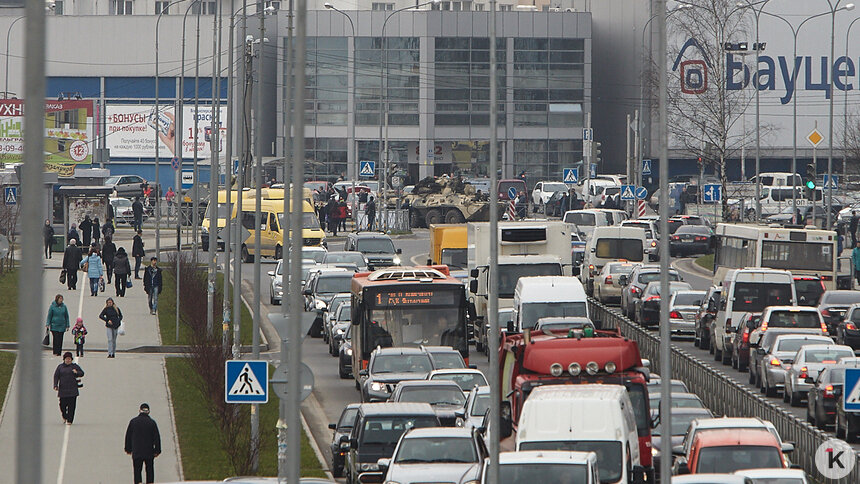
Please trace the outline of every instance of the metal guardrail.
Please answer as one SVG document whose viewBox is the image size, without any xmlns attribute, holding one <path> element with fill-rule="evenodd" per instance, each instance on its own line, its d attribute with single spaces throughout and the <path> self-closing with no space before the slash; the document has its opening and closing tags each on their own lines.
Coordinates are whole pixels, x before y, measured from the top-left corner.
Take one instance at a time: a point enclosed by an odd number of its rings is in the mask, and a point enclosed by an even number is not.
<svg viewBox="0 0 860 484">
<path fill-rule="evenodd" d="M 672 344 L 671 351 L 672 378 L 683 380 L 692 391 L 702 399 L 705 405 L 717 415 L 733 417 L 757 417 L 772 422 L 783 440 L 794 443 L 796 449 L 788 456 L 793 463 L 802 467 L 812 480 L 819 482 L 846 484 L 860 482 L 860 455 L 855 451 L 855 466 L 850 475 L 840 480 L 824 479 L 817 470 L 814 460 L 816 450 L 820 444 L 833 437 L 816 428 L 735 381 L 732 377 L 698 359 Z M 659 344 L 661 339 L 626 317 L 617 309 L 607 307 L 589 298 L 590 312 L 593 319 L 601 321 L 602 328 L 619 328 L 623 335 L 637 342 L 642 357 L 650 359 L 651 368 L 660 368 Z"/>
</svg>

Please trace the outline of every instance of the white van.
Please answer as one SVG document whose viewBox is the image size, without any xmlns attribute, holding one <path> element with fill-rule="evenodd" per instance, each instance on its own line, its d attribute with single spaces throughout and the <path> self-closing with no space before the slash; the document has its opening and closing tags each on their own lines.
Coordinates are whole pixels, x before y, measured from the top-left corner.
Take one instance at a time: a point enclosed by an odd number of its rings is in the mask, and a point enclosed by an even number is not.
<svg viewBox="0 0 860 484">
<path fill-rule="evenodd" d="M 761 313 L 767 306 L 795 306 L 797 300 L 793 277 L 789 271 L 763 268 L 745 268 L 728 272 L 722 284 L 723 288 L 714 326 L 714 352 L 715 360 L 730 361 L 731 352 L 726 350 L 732 336 L 745 313 Z"/>
<path fill-rule="evenodd" d="M 537 387 L 530 394 L 523 407 L 519 420 L 516 444 L 516 451 L 549 450 L 595 452 L 597 457 L 600 480 L 603 484 L 627 483 L 638 481 L 645 470 L 640 466 L 639 445 L 634 413 L 627 391 L 623 385 L 593 384 L 578 385 L 550 385 Z"/>
<path fill-rule="evenodd" d="M 525 329 L 533 329 L 541 317 L 589 317 L 587 297 L 581 282 L 574 276 L 533 276 L 519 278 L 515 290 L 513 302 L 512 321 L 512 331 L 521 332 Z"/>
<path fill-rule="evenodd" d="M 612 215 L 600 210 L 594 209 L 583 209 L 581 210 L 572 210 L 565 212 L 562 218 L 564 223 L 573 224 L 577 226 L 580 233 L 584 235 L 586 239 L 590 238 L 595 228 L 613 225 L 613 219 Z"/>
<path fill-rule="evenodd" d="M 530 484 L 535 482 L 554 483 L 600 484 L 596 454 L 592 452 L 532 451 L 500 452 L 499 457 L 499 484 Z M 488 468 L 490 464 L 490 459 L 484 460 L 481 482 L 488 483 Z"/>
<path fill-rule="evenodd" d="M 579 276 L 589 295 L 593 294 L 594 287 L 593 280 L 600 272 L 603 266 L 609 262 L 622 260 L 632 262 L 644 262 L 646 250 L 648 246 L 645 230 L 640 227 L 631 227 L 612 226 L 595 228 L 591 236 L 587 241 L 581 270 Z"/>
</svg>

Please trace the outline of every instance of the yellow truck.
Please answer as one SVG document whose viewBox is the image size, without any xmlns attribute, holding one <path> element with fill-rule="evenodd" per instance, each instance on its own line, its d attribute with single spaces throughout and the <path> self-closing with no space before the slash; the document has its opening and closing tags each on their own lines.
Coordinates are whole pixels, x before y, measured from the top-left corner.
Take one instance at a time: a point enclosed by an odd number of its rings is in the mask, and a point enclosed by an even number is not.
<svg viewBox="0 0 860 484">
<path fill-rule="evenodd" d="M 430 237 L 430 262 L 433 264 L 442 264 L 447 265 L 454 269 L 464 269 L 467 265 L 467 228 L 465 224 L 431 224 L 429 229 Z"/>
</svg>

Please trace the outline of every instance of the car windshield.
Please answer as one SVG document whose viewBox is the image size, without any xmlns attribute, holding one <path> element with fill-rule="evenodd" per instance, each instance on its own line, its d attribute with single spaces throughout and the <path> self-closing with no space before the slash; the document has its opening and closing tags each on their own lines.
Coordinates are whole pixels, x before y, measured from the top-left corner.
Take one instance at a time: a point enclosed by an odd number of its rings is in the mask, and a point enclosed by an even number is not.
<svg viewBox="0 0 860 484">
<path fill-rule="evenodd" d="M 860 291 L 845 291 L 847 292 L 825 293 L 821 301 L 821 305 L 848 305 L 856 303 L 860 303 Z"/>
<path fill-rule="evenodd" d="M 824 290 L 823 283 L 817 279 L 804 279 L 800 280 L 795 280 L 795 284 L 796 292 L 801 305 L 815 306 Z"/>
<path fill-rule="evenodd" d="M 684 290 L 688 290 L 691 288 L 689 284 L 684 282 L 670 282 L 670 295 L 673 293 Z M 661 285 L 658 283 L 653 283 L 648 285 L 645 291 L 645 294 L 652 295 L 661 295 L 660 291 Z"/>
<path fill-rule="evenodd" d="M 791 284 L 760 283 L 756 282 L 736 282 L 734 285 L 734 301 L 732 311 L 737 312 L 762 312 L 766 306 L 791 305 L 792 288 Z"/>
<path fill-rule="evenodd" d="M 437 418 L 430 416 L 381 416 L 366 419 L 361 433 L 360 442 L 363 445 L 387 445 L 393 447 L 397 442 L 405 431 L 413 428 L 436 427 L 439 425 Z"/>
<path fill-rule="evenodd" d="M 734 445 L 730 446 L 706 447 L 700 451 L 696 468 L 696 473 L 731 473 L 738 470 L 745 469 L 768 468 L 783 468 L 783 463 L 779 451 L 776 447 L 764 446 Z"/>
<path fill-rule="evenodd" d="M 132 206 L 132 202 L 130 200 L 126 199 L 116 199 L 111 201 L 111 203 L 115 206 L 119 208 L 125 208 L 130 207 Z"/>
<path fill-rule="evenodd" d="M 818 312 L 810 311 L 773 311 L 768 319 L 768 327 L 806 328 L 821 328 L 821 323 Z"/>
<path fill-rule="evenodd" d="M 471 416 L 484 416 L 489 408 L 491 400 L 489 394 L 480 394 L 476 396 L 476 397 L 470 413 Z"/>
<path fill-rule="evenodd" d="M 468 372 L 470 373 L 445 373 L 433 375 L 432 380 L 436 380 L 451 381 L 455 383 L 464 391 L 470 390 L 475 386 L 481 386 L 488 385 L 487 381 L 483 375 L 484 374 Z"/>
<path fill-rule="evenodd" d="M 642 261 L 644 257 L 644 249 L 642 240 L 617 238 L 601 238 L 596 241 L 595 248 L 596 257 L 606 259 L 624 259 L 636 262 Z"/>
<path fill-rule="evenodd" d="M 546 464 L 526 463 L 502 464 L 499 474 L 498 484 L 530 484 L 535 482 L 577 484 L 587 484 L 589 480 L 588 466 L 581 464 L 572 464 L 550 463 Z"/>
<path fill-rule="evenodd" d="M 380 355 L 374 358 L 371 373 L 429 373 L 433 368 L 429 356 L 425 354 L 418 354 L 414 355 Z"/>
<path fill-rule="evenodd" d="M 674 306 L 701 306 L 704 299 L 705 295 L 704 293 L 699 294 L 683 293 L 676 293 L 674 300 Z"/>
<path fill-rule="evenodd" d="M 598 463 L 598 471 L 601 483 L 609 483 L 618 481 L 622 475 L 622 447 L 621 442 L 617 441 L 538 441 L 534 442 L 524 442 L 520 444 L 519 450 L 547 450 L 596 452 Z"/>
<path fill-rule="evenodd" d="M 678 220 L 668 220 L 667 223 L 669 231 L 670 234 L 674 234 L 678 229 L 680 227 L 685 224 L 682 221 Z"/>
<path fill-rule="evenodd" d="M 337 317 L 336 315 L 336 320 L 340 322 L 346 321 L 350 321 L 351 317 L 351 305 L 347 303 L 341 305 L 338 310 Z"/>
<path fill-rule="evenodd" d="M 827 382 L 831 384 L 844 384 L 845 368 L 836 368 L 834 369 L 830 369 L 828 373 L 829 375 Z"/>
<path fill-rule="evenodd" d="M 466 268 L 468 263 L 467 260 L 467 249 L 463 248 L 459 248 L 455 249 L 443 249 L 441 253 L 441 263 L 452 268 Z"/>
<path fill-rule="evenodd" d="M 402 388 L 398 401 L 403 402 L 411 402 L 428 403 L 432 405 L 463 405 L 466 399 L 462 391 L 449 386 L 442 387 L 432 386 L 408 387 Z"/>
<path fill-rule="evenodd" d="M 547 322 L 539 322 L 540 326 L 540 329 L 544 329 L 553 331 L 557 331 L 573 329 L 584 329 L 586 326 L 594 328 L 594 324 L 590 321 L 582 320 L 580 321 L 569 321 Z"/>
<path fill-rule="evenodd" d="M 356 242 L 356 250 L 363 253 L 374 253 L 391 254 L 395 253 L 395 249 L 393 243 L 390 239 L 381 237 L 379 238 L 359 238 Z"/>
<path fill-rule="evenodd" d="M 846 347 L 845 349 L 839 348 L 834 348 L 830 349 L 812 349 L 805 351 L 805 361 L 809 363 L 821 363 L 832 364 L 837 362 L 841 357 L 854 356 L 854 351 Z"/>
<path fill-rule="evenodd" d="M 317 263 L 321 263 L 328 253 L 324 250 L 303 250 L 301 256 L 302 260 L 312 260 Z"/>
<path fill-rule="evenodd" d="M 113 176 L 106 179 L 105 180 L 105 185 L 114 185 L 118 183 L 119 183 L 120 177 L 118 176 Z"/>
<path fill-rule="evenodd" d="M 587 317 L 586 302 L 535 302 L 522 304 L 520 320 L 523 329 L 527 328 L 532 329 L 540 318 L 547 317 Z"/>
<path fill-rule="evenodd" d="M 673 413 L 671 419 L 671 432 L 672 436 L 681 436 L 685 435 L 691 422 L 696 419 L 707 418 L 707 415 L 698 413 L 692 414 L 679 414 Z M 661 435 L 661 426 L 659 425 L 651 431 L 652 435 Z"/>
<path fill-rule="evenodd" d="M 701 400 L 691 397 L 680 397 L 676 395 L 671 398 L 671 408 L 705 408 Z M 661 397 L 659 395 L 649 397 L 649 402 L 651 410 L 659 411 Z"/>
<path fill-rule="evenodd" d="M 608 264 L 609 268 L 609 272 L 612 274 L 627 274 L 631 273 L 635 266 L 630 264 L 612 263 L 613 264 Z"/>
<path fill-rule="evenodd" d="M 477 448 L 470 437 L 417 437 L 415 438 L 404 438 L 400 444 L 394 462 L 398 464 L 452 463 L 473 463 L 478 462 Z"/>
<path fill-rule="evenodd" d="M 672 382 L 670 385 L 670 391 L 673 393 L 687 393 L 688 389 L 683 382 Z M 661 390 L 661 381 L 657 380 L 655 381 L 653 380 L 648 383 L 647 387 L 650 394 L 658 394 Z"/>
<path fill-rule="evenodd" d="M 587 212 L 567 212 L 564 217 L 564 223 L 573 223 L 580 227 L 587 226 L 596 226 L 595 216 L 593 213 Z"/>
<path fill-rule="evenodd" d="M 557 263 L 547 263 L 545 264 L 500 264 L 498 274 L 498 284 L 499 289 L 498 294 L 500 298 L 512 298 L 514 294 L 517 283 L 521 277 L 562 275 L 562 270 L 561 265 Z"/>
<path fill-rule="evenodd" d="M 337 425 L 338 429 L 348 428 L 352 428 L 354 426 L 356 417 L 358 412 L 358 408 L 349 408 L 344 410 L 339 421 Z"/>
<path fill-rule="evenodd" d="M 432 360 L 436 369 L 459 369 L 466 368 L 462 357 L 458 352 L 438 352 L 436 353 L 431 353 Z"/>
<path fill-rule="evenodd" d="M 547 192 L 551 192 L 566 191 L 568 188 L 566 184 L 562 183 L 543 183 L 543 191 Z"/>
<path fill-rule="evenodd" d="M 783 352 L 792 352 L 796 353 L 801 347 L 814 344 L 821 344 L 826 342 L 817 339 L 813 340 L 802 338 L 788 338 L 784 339 L 780 339 L 777 343 L 774 351 Z"/>
<path fill-rule="evenodd" d="M 351 288 L 352 272 L 343 272 L 345 273 L 331 274 L 332 275 L 321 274 L 317 283 L 316 289 L 316 293 L 333 293 L 350 292 Z"/>
<path fill-rule="evenodd" d="M 302 217 L 302 225 L 303 229 L 320 229 L 320 224 L 318 219 L 315 213 L 311 212 L 303 212 Z M 278 218 L 280 226 L 285 228 L 286 224 L 285 218 L 283 213 L 279 213 Z"/>
<path fill-rule="evenodd" d="M 365 261 L 363 255 L 357 252 L 345 252 L 343 253 L 327 253 L 323 261 L 324 264 L 351 263 L 359 267 L 363 267 L 365 265 Z"/>
<path fill-rule="evenodd" d="M 640 272 L 637 279 L 640 284 L 646 285 L 651 282 L 658 281 L 660 277 L 660 272 L 658 271 L 656 272 L 650 271 L 648 272 Z M 678 273 L 670 271 L 669 276 L 670 281 L 679 281 L 680 277 Z"/>
</svg>

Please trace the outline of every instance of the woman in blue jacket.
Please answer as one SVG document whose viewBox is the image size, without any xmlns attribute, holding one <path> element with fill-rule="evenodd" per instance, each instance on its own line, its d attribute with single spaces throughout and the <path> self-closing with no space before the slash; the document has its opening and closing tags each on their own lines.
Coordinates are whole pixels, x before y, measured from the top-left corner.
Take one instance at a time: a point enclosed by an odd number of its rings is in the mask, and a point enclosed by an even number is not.
<svg viewBox="0 0 860 484">
<path fill-rule="evenodd" d="M 91 292 L 91 296 L 98 296 L 99 288 L 99 281 L 103 275 L 102 259 L 95 248 L 90 249 L 89 256 L 82 260 L 81 265 L 82 269 L 86 265 L 86 269 L 90 284 Z"/>
</svg>

